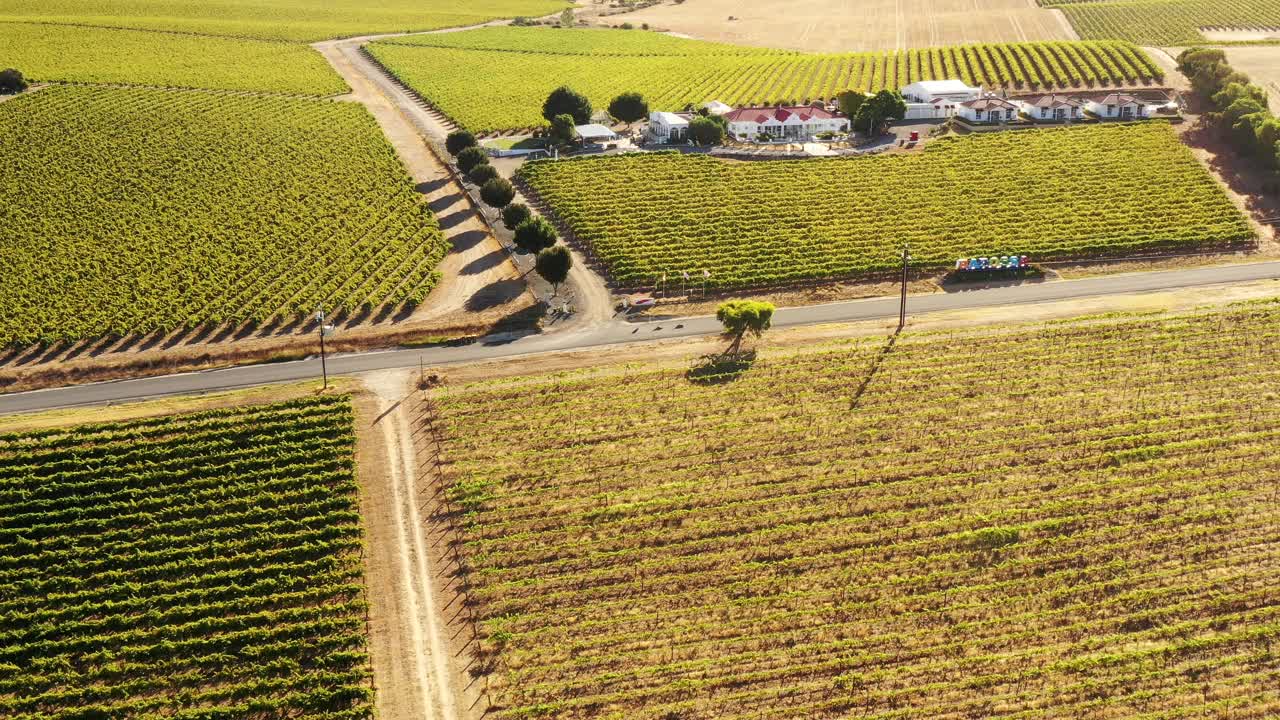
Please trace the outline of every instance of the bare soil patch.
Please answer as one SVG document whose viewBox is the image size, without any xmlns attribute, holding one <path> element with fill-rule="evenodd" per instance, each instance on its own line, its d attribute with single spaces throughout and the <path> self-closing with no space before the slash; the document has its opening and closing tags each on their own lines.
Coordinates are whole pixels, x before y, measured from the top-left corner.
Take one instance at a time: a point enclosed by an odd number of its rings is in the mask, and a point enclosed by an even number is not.
<svg viewBox="0 0 1280 720">
<path fill-rule="evenodd" d="M 579 16 L 594 24 L 648 23 L 651 27 L 701 39 L 757 46 L 828 52 L 886 50 L 976 42 L 1005 42 L 1074 39 L 1075 35 L 1056 13 L 1038 7 L 1033 0 L 793 0 L 783 5 L 735 0 L 666 0 L 655 6 L 624 14 L 600 16 L 611 11 L 607 2 L 584 1 Z"/>
</svg>

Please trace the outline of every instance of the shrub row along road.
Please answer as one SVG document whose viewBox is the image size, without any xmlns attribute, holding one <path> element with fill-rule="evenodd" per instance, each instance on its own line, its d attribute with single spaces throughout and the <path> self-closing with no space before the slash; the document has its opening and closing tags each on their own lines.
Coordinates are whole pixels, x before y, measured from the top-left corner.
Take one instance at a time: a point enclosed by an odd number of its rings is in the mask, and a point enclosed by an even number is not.
<svg viewBox="0 0 1280 720">
<path fill-rule="evenodd" d="M 330 374 L 353 374 L 385 369 L 417 367 L 420 362 L 434 366 L 456 364 L 618 344 L 715 334 L 720 328 L 714 317 L 703 316 L 632 323 L 616 320 L 604 325 L 568 328 L 561 331 L 521 337 L 494 336 L 463 346 L 377 351 L 329 357 L 328 367 Z M 1079 280 L 913 296 L 908 302 L 909 314 L 1048 302 L 1119 294 L 1148 292 L 1280 278 L 1280 261 L 1112 276 Z M 321 370 L 318 356 L 307 360 L 54 389 L 0 396 L 0 414 L 123 401 L 166 395 L 207 392 L 318 377 Z M 899 299 L 887 297 L 778 310 L 773 319 L 774 328 L 896 317 Z"/>
</svg>

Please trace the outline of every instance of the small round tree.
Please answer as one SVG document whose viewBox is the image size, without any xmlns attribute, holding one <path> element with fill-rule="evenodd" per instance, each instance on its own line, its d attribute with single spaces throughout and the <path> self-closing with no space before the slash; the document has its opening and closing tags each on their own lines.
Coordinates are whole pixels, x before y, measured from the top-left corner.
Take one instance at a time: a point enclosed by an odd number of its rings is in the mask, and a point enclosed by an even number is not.
<svg viewBox="0 0 1280 720">
<path fill-rule="evenodd" d="M 723 324 L 725 335 L 731 338 L 731 345 L 726 351 L 725 355 L 734 355 L 738 353 L 744 336 L 749 332 L 758 338 L 770 327 L 775 308 L 772 303 L 750 300 L 731 300 L 720 304 L 715 317 Z"/>
<path fill-rule="evenodd" d="M 506 205 L 502 213 L 502 217 L 503 223 L 506 229 L 514 231 L 518 226 L 531 216 L 531 212 L 527 205 L 520 203 Z"/>
<path fill-rule="evenodd" d="M 482 185 L 480 191 L 481 199 L 488 205 L 495 208 L 503 208 L 509 205 L 515 194 L 512 184 L 504 178 L 496 177 L 489 180 Z"/>
<path fill-rule="evenodd" d="M 478 186 L 482 186 L 487 182 L 500 176 L 496 168 L 486 162 L 476 166 L 468 172 L 468 179 Z"/>
<path fill-rule="evenodd" d="M 457 130 L 448 134 L 446 141 L 446 149 L 451 155 L 456 156 L 462 151 L 467 148 L 477 146 L 477 140 L 471 132 L 464 130 Z"/>
<path fill-rule="evenodd" d="M 592 114 L 592 107 L 590 101 L 584 96 L 565 86 L 561 86 L 552 92 L 544 103 L 542 110 L 542 116 L 550 123 L 556 116 L 564 114 L 570 115 L 576 124 L 585 124 L 589 122 Z"/>
<path fill-rule="evenodd" d="M 725 130 L 724 125 L 716 119 L 708 117 L 695 117 L 689 124 L 689 135 L 697 144 L 707 146 L 720 144 L 724 140 Z"/>
<path fill-rule="evenodd" d="M 13 68 L 9 68 L 4 70 L 0 71 L 0 94 L 15 94 L 26 90 L 29 86 L 29 84 L 21 72 Z"/>
<path fill-rule="evenodd" d="M 555 244 L 557 237 L 555 227 L 548 221 L 541 217 L 529 217 L 516 227 L 514 234 L 514 241 L 517 247 L 528 253 L 536 253 Z"/>
<path fill-rule="evenodd" d="M 460 152 L 456 158 L 456 163 L 460 171 L 465 174 L 469 174 L 476 166 L 488 164 L 489 161 L 487 156 L 481 148 L 473 146 L 465 149 Z"/>
<path fill-rule="evenodd" d="M 560 244 L 542 249 L 538 254 L 535 263 L 535 270 L 542 278 L 553 285 L 554 294 L 558 296 L 558 286 L 565 281 L 572 266 L 572 256 L 567 247 Z"/>
<path fill-rule="evenodd" d="M 649 107 L 643 96 L 635 92 L 627 92 L 619 95 L 612 100 L 608 107 L 609 114 L 620 121 L 626 123 L 632 123 L 646 118 L 649 113 Z"/>
<path fill-rule="evenodd" d="M 565 146 L 571 144 L 573 140 L 577 137 L 577 133 L 573 118 L 567 114 L 561 114 L 553 118 L 550 130 L 550 136 L 557 145 Z"/>
</svg>

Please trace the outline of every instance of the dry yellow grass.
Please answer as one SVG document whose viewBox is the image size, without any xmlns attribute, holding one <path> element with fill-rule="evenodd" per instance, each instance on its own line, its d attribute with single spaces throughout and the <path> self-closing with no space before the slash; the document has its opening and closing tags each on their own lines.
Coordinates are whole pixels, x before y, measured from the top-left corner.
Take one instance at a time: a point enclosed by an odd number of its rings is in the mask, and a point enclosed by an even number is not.
<svg viewBox="0 0 1280 720">
<path fill-rule="evenodd" d="M 706 40 L 814 51 L 846 51 L 885 50 L 979 42 L 1001 42 L 1075 39 L 1074 33 L 1059 12 L 1038 8 L 1032 0 L 791 0 L 784 6 L 769 3 L 734 0 L 687 0 L 679 4 L 666 0 L 659 5 L 631 13 L 600 18 L 605 24 L 641 23 Z M 590 0 L 583 1 L 588 17 L 604 6 Z"/>
</svg>

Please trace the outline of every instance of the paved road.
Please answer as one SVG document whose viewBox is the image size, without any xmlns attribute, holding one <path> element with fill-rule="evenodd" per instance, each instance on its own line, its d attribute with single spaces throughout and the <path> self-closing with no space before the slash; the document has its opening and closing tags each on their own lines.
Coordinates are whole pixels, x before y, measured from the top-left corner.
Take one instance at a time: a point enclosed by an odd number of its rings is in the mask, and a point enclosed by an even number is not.
<svg viewBox="0 0 1280 720">
<path fill-rule="evenodd" d="M 602 326 L 515 337 L 493 336 L 465 346 L 378 351 L 332 356 L 328 361 L 330 374 L 352 374 L 384 369 L 417 367 L 420 360 L 429 367 L 617 344 L 716 334 L 720 328 L 713 317 L 701 316 L 632 323 L 618 320 Z M 909 297 L 909 312 L 914 315 L 939 311 L 1038 303 L 1106 295 L 1139 293 L 1280 278 L 1280 261 L 1122 275 Z M 215 391 L 316 377 L 321 373 L 318 357 L 294 362 L 252 366 L 71 387 L 0 396 L 0 414 L 123 401 L 166 395 Z M 782 309 L 775 314 L 774 328 L 896 317 L 898 310 L 897 296 Z"/>
</svg>

